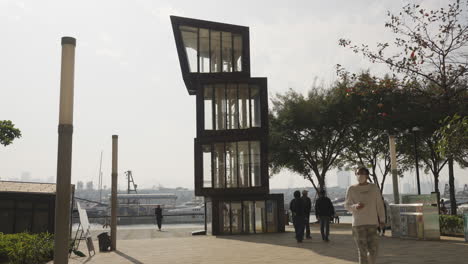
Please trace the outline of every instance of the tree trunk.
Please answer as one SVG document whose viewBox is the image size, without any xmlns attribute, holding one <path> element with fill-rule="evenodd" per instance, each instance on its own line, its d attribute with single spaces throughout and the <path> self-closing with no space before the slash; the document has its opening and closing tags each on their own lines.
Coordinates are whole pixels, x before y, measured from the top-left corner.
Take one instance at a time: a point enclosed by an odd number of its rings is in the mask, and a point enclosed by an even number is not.
<svg viewBox="0 0 468 264">
<path fill-rule="evenodd" d="M 439 175 L 434 174 L 434 192 L 440 193 L 439 190 Z"/>
<path fill-rule="evenodd" d="M 451 156 L 448 160 L 449 176 L 449 183 L 450 197 L 451 211 L 451 215 L 456 215 L 457 213 L 457 207 L 455 195 L 454 176 L 453 162 L 453 158 Z"/>
</svg>

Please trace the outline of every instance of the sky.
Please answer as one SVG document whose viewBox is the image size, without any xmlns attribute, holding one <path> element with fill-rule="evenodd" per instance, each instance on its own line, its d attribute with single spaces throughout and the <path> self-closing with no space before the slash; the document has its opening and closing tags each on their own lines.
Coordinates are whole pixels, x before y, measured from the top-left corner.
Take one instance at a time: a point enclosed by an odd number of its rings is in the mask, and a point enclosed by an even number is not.
<svg viewBox="0 0 468 264">
<path fill-rule="evenodd" d="M 22 132 L 22 137 L 9 146 L 0 148 L 0 179 L 37 179 L 50 182 L 56 178 L 60 76 L 61 36 L 71 36 L 77 39 L 76 50 L 72 181 L 94 181 L 97 186 L 100 157 L 102 151 L 103 185 L 110 186 L 112 134 L 119 135 L 119 186 L 125 186 L 124 171 L 132 170 L 134 179 L 141 188 L 156 186 L 193 188 L 193 150 L 196 133 L 195 114 L 195 97 L 188 95 L 182 79 L 169 16 L 175 15 L 246 26 L 250 27 L 251 77 L 267 77 L 270 98 L 291 88 L 304 93 L 317 82 L 329 85 L 336 80 L 335 65 L 339 64 L 353 72 L 370 69 L 373 74 L 384 74 L 387 70 L 383 65 L 371 65 L 362 57 L 338 46 L 338 38 L 348 38 L 360 43 L 374 44 L 378 41 L 388 40 L 393 36 L 384 27 L 387 10 L 398 12 L 406 3 L 418 3 L 424 1 L 376 0 L 243 1 L 239 1 L 93 0 L 68 1 L 60 0 L 0 0 L 0 120 L 12 120 Z M 270 179 L 271 188 L 283 188 L 312 185 L 299 176 L 289 172 L 284 172 Z M 439 7 L 448 0 L 425 0 L 424 7 Z M 468 182 L 467 171 L 457 170 L 460 184 Z M 336 185 L 336 170 L 329 174 L 328 185 Z M 445 169 L 441 178 L 447 178 Z"/>
</svg>

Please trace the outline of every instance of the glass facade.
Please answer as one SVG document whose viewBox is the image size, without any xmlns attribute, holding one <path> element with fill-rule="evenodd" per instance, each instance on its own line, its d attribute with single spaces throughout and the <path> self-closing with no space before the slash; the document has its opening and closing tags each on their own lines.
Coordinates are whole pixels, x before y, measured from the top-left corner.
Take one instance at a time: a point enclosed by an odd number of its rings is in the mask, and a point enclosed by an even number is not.
<svg viewBox="0 0 468 264">
<path fill-rule="evenodd" d="M 256 85 L 251 85 L 239 83 L 221 83 L 223 84 L 208 85 L 204 85 L 203 89 L 204 99 L 204 129 L 207 130 L 245 129 L 255 127 L 261 127 L 260 88 Z"/>
<path fill-rule="evenodd" d="M 234 188 L 261 187 L 260 141 L 240 141 L 238 142 L 225 142 L 202 145 L 203 157 L 203 188 Z"/>
<path fill-rule="evenodd" d="M 272 232 L 277 232 L 278 228 L 278 221 L 277 200 L 269 200 L 265 201 L 261 200 L 256 201 L 225 201 L 219 202 L 220 207 L 219 214 L 219 219 L 221 234 L 259 233 Z"/>
<path fill-rule="evenodd" d="M 207 73 L 230 72 L 242 72 L 242 51 L 243 47 L 242 42 L 242 35 L 230 32 L 218 31 L 206 28 L 201 28 L 186 26 L 179 26 L 183 43 L 187 57 L 190 72 L 195 73 Z"/>
<path fill-rule="evenodd" d="M 8 199 L 0 199 L 0 232 L 6 234 L 24 232 L 30 232 L 34 233 L 45 232 L 54 232 L 48 227 L 51 227 L 50 202 L 39 199 L 35 200 L 22 198 Z"/>
</svg>

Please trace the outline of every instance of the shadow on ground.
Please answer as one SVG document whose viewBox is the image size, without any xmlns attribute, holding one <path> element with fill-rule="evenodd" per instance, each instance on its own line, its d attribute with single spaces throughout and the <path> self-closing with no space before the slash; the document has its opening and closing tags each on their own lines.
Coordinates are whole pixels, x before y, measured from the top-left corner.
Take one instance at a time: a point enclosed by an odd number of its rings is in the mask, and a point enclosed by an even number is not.
<svg viewBox="0 0 468 264">
<path fill-rule="evenodd" d="M 387 264 L 394 263 L 462 263 L 468 259 L 468 244 L 461 241 L 429 241 L 407 240 L 387 236 L 380 238 L 378 262 Z M 305 239 L 303 243 L 296 243 L 294 232 L 289 231 L 284 233 L 277 234 L 247 235 L 219 236 L 216 238 L 221 239 L 234 240 L 246 242 L 267 244 L 287 247 L 300 248 L 306 250 L 310 250 L 317 254 L 329 257 L 353 262 L 357 262 L 357 251 L 350 230 L 338 230 L 334 233 L 332 229 L 330 236 L 330 242 L 323 242 L 319 232 L 312 232 L 312 239 L 309 240 Z"/>
</svg>

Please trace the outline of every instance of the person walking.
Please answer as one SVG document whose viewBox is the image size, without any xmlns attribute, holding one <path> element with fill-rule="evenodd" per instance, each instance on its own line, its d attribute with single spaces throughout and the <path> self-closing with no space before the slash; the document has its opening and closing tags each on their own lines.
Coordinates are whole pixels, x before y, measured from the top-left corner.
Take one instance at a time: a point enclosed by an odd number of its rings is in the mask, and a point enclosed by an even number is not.
<svg viewBox="0 0 468 264">
<path fill-rule="evenodd" d="M 378 251 L 378 243 L 377 226 L 383 227 L 384 225 L 385 214 L 383 200 L 382 196 L 378 187 L 374 184 L 368 182 L 369 174 L 369 169 L 362 167 L 356 170 L 356 174 L 358 183 L 349 187 L 346 194 L 345 207 L 352 215 L 352 229 L 353 237 L 357 246 L 359 262 L 361 264 L 375 264 Z"/>
<path fill-rule="evenodd" d="M 310 220 L 311 204 L 311 200 L 308 196 L 308 192 L 307 190 L 303 190 L 302 193 L 302 199 L 304 200 L 305 206 L 305 231 L 306 237 L 307 239 L 311 239 L 310 224 Z"/>
<path fill-rule="evenodd" d="M 158 225 L 158 230 L 161 231 L 162 221 L 163 217 L 162 213 L 162 209 L 161 209 L 160 205 L 157 205 L 157 208 L 155 208 L 155 212 L 157 227 Z"/>
<path fill-rule="evenodd" d="M 295 236 L 298 243 L 302 243 L 304 236 L 304 229 L 306 214 L 305 201 L 301 198 L 301 194 L 298 190 L 294 192 L 294 198 L 290 203 L 290 209 L 292 213 L 293 220 L 293 224 L 295 229 Z"/>
<path fill-rule="evenodd" d="M 328 242 L 329 240 L 330 226 L 330 222 L 335 214 L 335 212 L 334 207 L 331 201 L 326 195 L 325 191 L 324 190 L 320 190 L 319 194 L 319 198 L 316 200 L 315 205 L 315 211 L 316 217 L 320 222 L 320 230 L 322 238 L 323 241 Z"/>
</svg>

